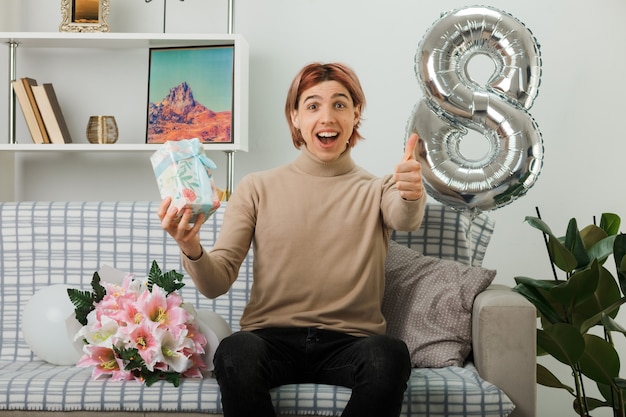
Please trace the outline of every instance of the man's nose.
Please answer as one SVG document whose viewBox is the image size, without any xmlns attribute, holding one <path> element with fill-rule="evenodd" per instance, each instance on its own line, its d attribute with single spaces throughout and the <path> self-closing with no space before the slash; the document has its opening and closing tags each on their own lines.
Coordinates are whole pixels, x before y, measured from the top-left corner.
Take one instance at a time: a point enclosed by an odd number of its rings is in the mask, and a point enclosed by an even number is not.
<svg viewBox="0 0 626 417">
<path fill-rule="evenodd" d="M 323 107 L 320 111 L 320 121 L 324 123 L 329 123 L 334 121 L 334 113 L 332 107 Z"/>
</svg>

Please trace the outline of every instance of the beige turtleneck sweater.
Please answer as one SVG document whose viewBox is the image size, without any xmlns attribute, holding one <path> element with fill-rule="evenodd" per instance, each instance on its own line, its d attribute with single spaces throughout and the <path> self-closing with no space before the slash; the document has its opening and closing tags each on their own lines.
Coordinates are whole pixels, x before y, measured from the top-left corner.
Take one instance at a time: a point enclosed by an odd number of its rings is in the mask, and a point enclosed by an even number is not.
<svg viewBox="0 0 626 417">
<path fill-rule="evenodd" d="M 384 267 L 387 250 L 389 229 L 414 230 L 420 226 L 424 211 L 426 196 L 416 201 L 407 201 L 401 198 L 391 177 L 377 178 L 354 164 L 349 150 L 333 163 L 322 163 L 305 148 L 294 162 L 271 170 L 248 175 L 240 181 L 227 206 L 221 231 L 213 249 L 194 262 L 183 255 L 183 265 L 202 294 L 212 298 L 225 294 L 237 277 L 239 268 L 252 243 L 254 251 L 254 280 L 249 301 L 241 319 L 242 331 L 270 327 L 317 327 L 363 336 L 385 333 L 386 325 L 381 309 L 384 286 Z"/>
</svg>

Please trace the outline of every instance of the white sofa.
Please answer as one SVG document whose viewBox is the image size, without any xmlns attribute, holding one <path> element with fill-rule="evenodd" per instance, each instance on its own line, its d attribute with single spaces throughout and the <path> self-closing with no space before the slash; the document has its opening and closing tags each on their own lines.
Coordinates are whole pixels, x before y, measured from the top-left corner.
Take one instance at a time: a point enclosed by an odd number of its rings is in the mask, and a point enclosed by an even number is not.
<svg viewBox="0 0 626 417">
<path fill-rule="evenodd" d="M 19 416 L 58 415 L 90 416 L 107 411 L 109 416 L 220 415 L 219 388 L 213 378 L 183 380 L 179 387 L 161 381 L 149 387 L 133 381 L 119 382 L 91 379 L 91 369 L 53 365 L 41 360 L 32 353 L 21 334 L 21 317 L 23 307 L 38 289 L 55 283 L 88 288 L 93 273 L 104 264 L 142 276 L 147 274 L 152 260 L 156 260 L 163 270 L 175 269 L 183 273 L 176 243 L 162 231 L 156 214 L 157 202 L 0 202 L 0 416 Z M 465 365 L 440 368 L 414 368 L 403 406 L 403 417 L 480 415 L 491 416 L 534 417 L 536 397 L 535 363 L 535 309 L 526 300 L 506 287 L 493 285 L 475 298 L 471 319 L 472 351 Z M 493 222 L 485 215 L 479 216 L 468 231 L 468 220 L 463 214 L 433 203 L 429 205 L 422 229 L 418 232 L 392 235 L 397 241 L 427 255 L 480 264 L 493 229 Z M 308 384 L 281 387 L 271 392 L 280 416 L 314 415 L 339 416 L 350 394 L 347 388 Z M 253 259 L 251 251 L 241 268 L 239 278 L 231 291 L 215 300 L 208 300 L 198 294 L 189 278 L 181 292 L 185 300 L 198 308 L 216 311 L 236 330 L 251 282 Z M 203 226 L 202 237 L 206 246 L 211 247 L 219 230 L 223 215 L 223 207 Z"/>
</svg>

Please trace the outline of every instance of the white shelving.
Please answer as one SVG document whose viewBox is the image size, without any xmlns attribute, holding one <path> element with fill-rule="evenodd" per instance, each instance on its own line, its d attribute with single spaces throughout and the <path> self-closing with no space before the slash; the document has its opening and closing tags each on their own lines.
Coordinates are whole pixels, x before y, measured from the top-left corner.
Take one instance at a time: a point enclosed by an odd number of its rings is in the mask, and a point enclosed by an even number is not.
<svg viewBox="0 0 626 417">
<path fill-rule="evenodd" d="M 158 145 L 144 143 L 146 138 L 135 135 L 137 144 L 126 138 L 115 144 L 106 144 L 74 143 L 61 145 L 29 143 L 30 138 L 16 138 L 16 122 L 18 107 L 10 83 L 14 79 L 29 75 L 17 74 L 16 70 L 21 51 L 27 48 L 37 53 L 42 51 L 62 54 L 77 48 L 112 51 L 119 50 L 140 50 L 147 51 L 152 48 L 198 46 L 234 45 L 233 110 L 233 143 L 214 143 L 205 145 L 205 149 L 215 151 L 224 151 L 227 155 L 227 189 L 232 192 L 234 151 L 248 151 L 248 76 L 249 55 L 247 41 L 239 34 L 199 34 L 195 33 L 183 34 L 161 33 L 56 33 L 28 32 L 0 32 L 0 43 L 6 46 L 10 71 L 7 83 L 8 105 L 8 136 L 4 141 L 0 135 L 0 176 L 3 186 L 0 192 L 0 201 L 13 200 L 16 193 L 13 186 L 15 177 L 15 156 L 20 153 L 61 152 L 77 153 L 108 152 L 153 152 Z M 100 71 L 106 74 L 106 68 L 94 68 L 95 72 Z M 98 78 L 107 82 L 107 77 L 103 76 Z M 144 78 L 147 85 L 148 73 Z M 136 123 L 145 123 L 143 119 Z"/>
<path fill-rule="evenodd" d="M 43 144 L 39 145 L 35 144 L 0 144 L 0 151 L 13 152 L 102 152 L 154 152 L 159 145 L 157 144 L 101 144 L 79 143 L 71 143 L 69 144 Z M 228 151 L 227 146 L 223 146 L 224 149 L 220 149 L 221 144 L 214 148 L 213 145 L 206 145 L 206 149 L 215 150 L 221 150 Z"/>
</svg>

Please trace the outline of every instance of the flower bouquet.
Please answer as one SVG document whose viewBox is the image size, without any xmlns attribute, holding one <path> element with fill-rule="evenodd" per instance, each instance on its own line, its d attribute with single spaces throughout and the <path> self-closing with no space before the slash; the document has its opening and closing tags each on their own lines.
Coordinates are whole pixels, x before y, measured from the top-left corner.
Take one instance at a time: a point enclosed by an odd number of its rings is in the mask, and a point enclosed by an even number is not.
<svg viewBox="0 0 626 417">
<path fill-rule="evenodd" d="M 183 275 L 173 270 L 163 274 L 154 260 L 147 279 L 136 279 L 133 274 L 126 274 L 121 285 L 101 281 L 99 274 L 95 271 L 91 284 L 93 291 L 67 289 L 69 297 L 75 307 L 76 318 L 83 326 L 75 337 L 84 341 L 83 355 L 76 365 L 82 367 L 94 366 L 92 377 L 108 376 L 113 380 L 139 380 L 149 386 L 162 378 L 178 387 L 181 377 L 202 377 L 201 371 L 207 367 L 202 357 L 208 340 L 200 331 L 194 317 L 192 307 L 184 304 L 181 296 L 176 292 L 185 285 L 182 281 Z"/>
</svg>

